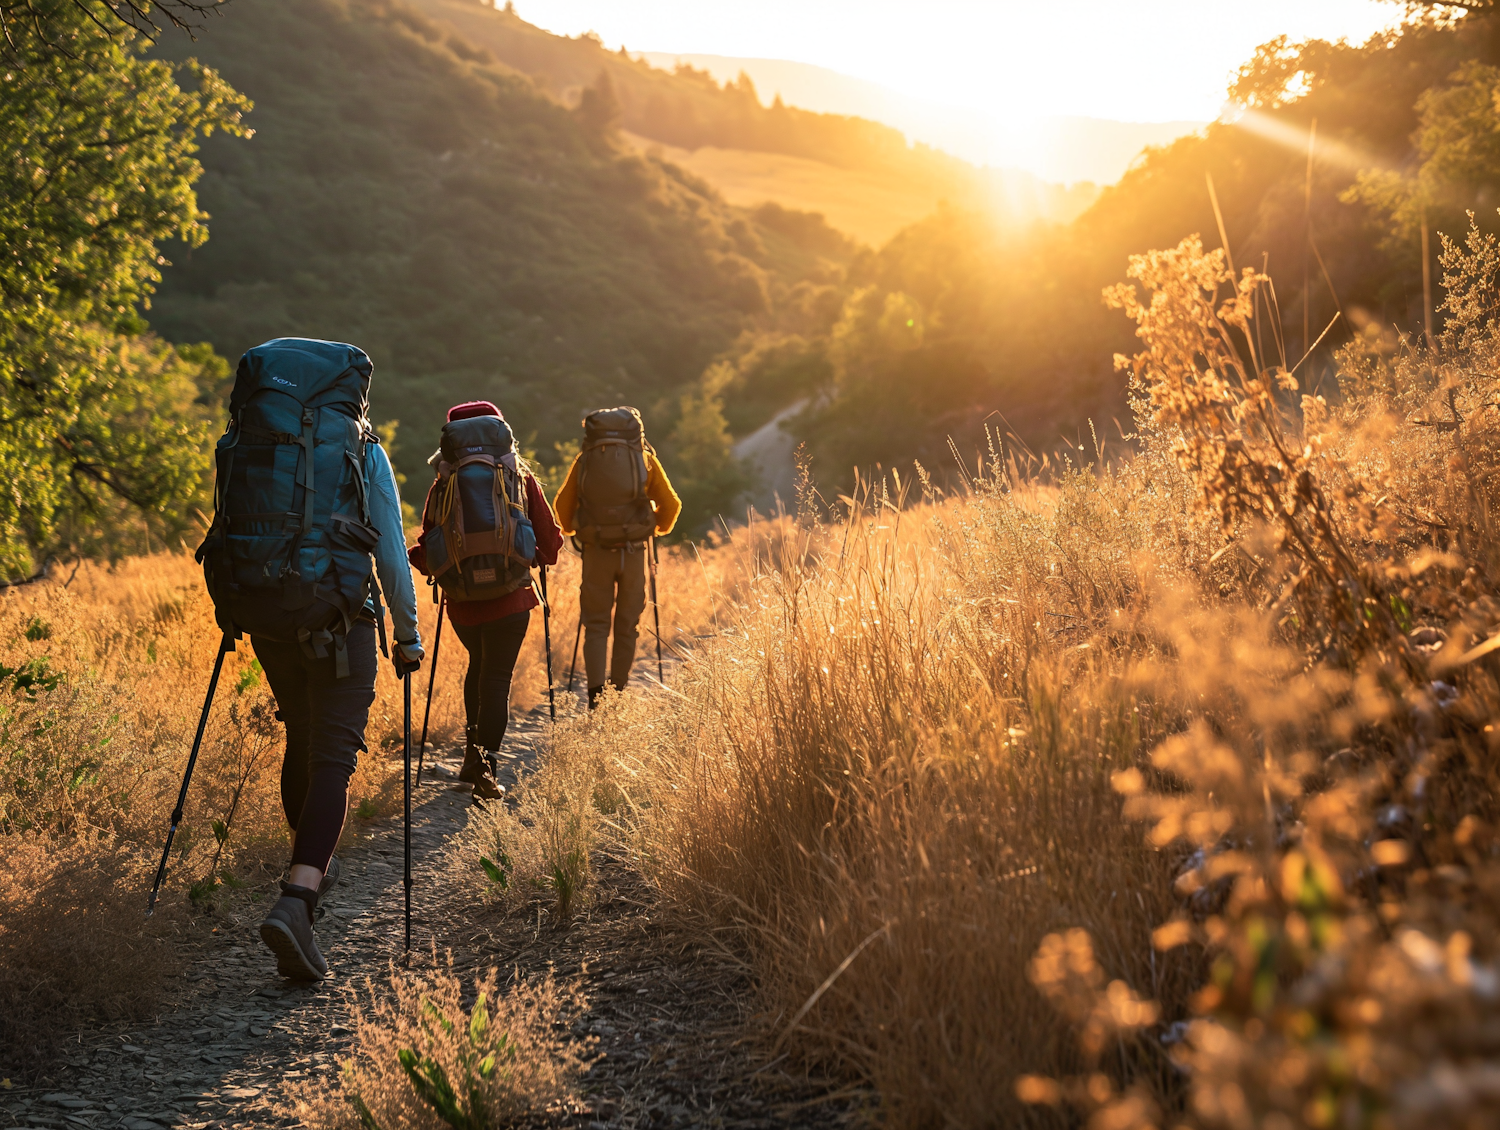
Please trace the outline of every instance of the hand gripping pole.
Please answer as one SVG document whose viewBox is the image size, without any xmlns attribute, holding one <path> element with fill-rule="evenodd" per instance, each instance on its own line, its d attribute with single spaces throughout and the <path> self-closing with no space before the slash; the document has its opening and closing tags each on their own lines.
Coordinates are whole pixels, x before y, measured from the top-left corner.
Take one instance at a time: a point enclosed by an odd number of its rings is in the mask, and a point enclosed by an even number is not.
<svg viewBox="0 0 1500 1130">
<path fill-rule="evenodd" d="M 226 654 L 235 650 L 234 641 L 230 634 L 224 633 L 213 669 L 191 751 L 175 807 L 171 815 L 170 824 L 160 862 L 148 900 L 146 916 L 152 916 L 167 870 L 170 850 L 177 830 L 183 818 L 185 802 L 191 779 L 200 750 L 212 704 Z"/>
</svg>

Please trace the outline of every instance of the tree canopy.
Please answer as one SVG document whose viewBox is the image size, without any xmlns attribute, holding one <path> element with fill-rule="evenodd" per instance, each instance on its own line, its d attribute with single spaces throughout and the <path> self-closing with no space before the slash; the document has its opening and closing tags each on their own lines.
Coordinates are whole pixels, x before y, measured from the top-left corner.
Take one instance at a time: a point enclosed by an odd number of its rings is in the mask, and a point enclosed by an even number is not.
<svg viewBox="0 0 1500 1130">
<path fill-rule="evenodd" d="M 0 453 L 0 571 L 14 577 L 51 548 L 60 525 L 78 512 L 99 513 L 101 491 L 150 511 L 177 505 L 203 471 L 202 428 L 185 419 L 142 418 L 141 406 L 160 397 L 150 381 L 176 379 L 192 363 L 163 358 L 155 345 L 130 341 L 144 328 L 137 310 L 147 305 L 164 263 L 156 245 L 170 236 L 195 246 L 207 236 L 193 186 L 202 170 L 194 156 L 200 139 L 217 130 L 239 135 L 249 103 L 212 71 L 189 61 L 174 65 L 143 57 L 140 32 L 129 26 L 106 28 L 89 5 L 68 0 L 28 0 L 24 19 L 12 4 L 5 27 L 9 57 L 0 79 Z"/>
</svg>

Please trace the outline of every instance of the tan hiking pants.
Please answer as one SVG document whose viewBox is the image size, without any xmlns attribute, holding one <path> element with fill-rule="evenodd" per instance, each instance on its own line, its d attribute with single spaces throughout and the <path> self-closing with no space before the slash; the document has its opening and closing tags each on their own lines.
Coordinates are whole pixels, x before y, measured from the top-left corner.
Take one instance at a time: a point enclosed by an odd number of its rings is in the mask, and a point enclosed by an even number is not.
<svg viewBox="0 0 1500 1130">
<path fill-rule="evenodd" d="M 614 641 L 608 678 L 618 690 L 623 690 L 627 684 L 635 656 L 638 633 L 637 625 L 646 605 L 647 548 L 607 549 L 595 546 L 584 546 L 580 593 L 580 615 L 585 634 L 583 647 L 588 688 L 603 687 L 606 677 L 606 653 L 612 613 Z"/>
</svg>

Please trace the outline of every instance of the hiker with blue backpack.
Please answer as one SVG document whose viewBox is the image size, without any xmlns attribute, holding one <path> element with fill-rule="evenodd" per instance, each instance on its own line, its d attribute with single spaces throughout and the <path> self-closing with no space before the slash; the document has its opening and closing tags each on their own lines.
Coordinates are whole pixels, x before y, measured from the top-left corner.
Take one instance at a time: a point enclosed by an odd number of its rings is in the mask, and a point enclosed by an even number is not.
<svg viewBox="0 0 1500 1130">
<path fill-rule="evenodd" d="M 368 392 L 373 367 L 366 353 L 350 344 L 281 337 L 251 349 L 241 358 L 230 400 L 228 428 L 216 446 L 215 516 L 198 554 L 224 637 L 219 660 L 246 633 L 272 690 L 287 734 L 280 795 L 293 838 L 292 861 L 279 898 L 259 928 L 284 977 L 320 981 L 329 971 L 312 934 L 318 903 L 338 879 L 338 860 L 332 857 L 347 815 L 348 783 L 363 749 L 378 665 L 377 644 L 386 651 L 381 591 L 390 608 L 395 640 L 387 652 L 410 697 L 410 677 L 423 659 L 397 486 L 388 457 L 368 421 Z"/>
<path fill-rule="evenodd" d="M 424 505 L 422 534 L 408 556 L 413 567 L 432 578 L 445 599 L 448 621 L 470 655 L 464 685 L 467 742 L 459 777 L 481 801 L 504 795 L 492 774 L 507 729 L 512 675 L 538 599 L 530 570 L 535 566 L 545 567 L 555 564 L 564 540 L 544 493 L 516 447 L 513 434 L 499 409 L 487 400 L 458 404 L 449 410 L 438 449 L 429 460 L 436 474 Z"/>
</svg>

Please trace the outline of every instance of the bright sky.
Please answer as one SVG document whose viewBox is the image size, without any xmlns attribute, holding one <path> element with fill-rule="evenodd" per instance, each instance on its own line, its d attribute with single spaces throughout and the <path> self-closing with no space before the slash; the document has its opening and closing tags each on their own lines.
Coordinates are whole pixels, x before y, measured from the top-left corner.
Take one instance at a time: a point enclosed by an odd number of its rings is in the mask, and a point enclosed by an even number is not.
<svg viewBox="0 0 1500 1130">
<path fill-rule="evenodd" d="M 1218 116 L 1230 77 L 1257 45 L 1277 36 L 1361 39 L 1400 18 L 1401 5 L 1375 0 L 972 0 L 733 0 L 516 0 L 518 13 L 529 22 L 565 35 L 595 30 L 610 48 L 787 59 L 816 64 L 879 83 L 910 96 L 957 107 L 989 117 L 1072 114 L 1132 121 L 1209 120 Z"/>
</svg>

